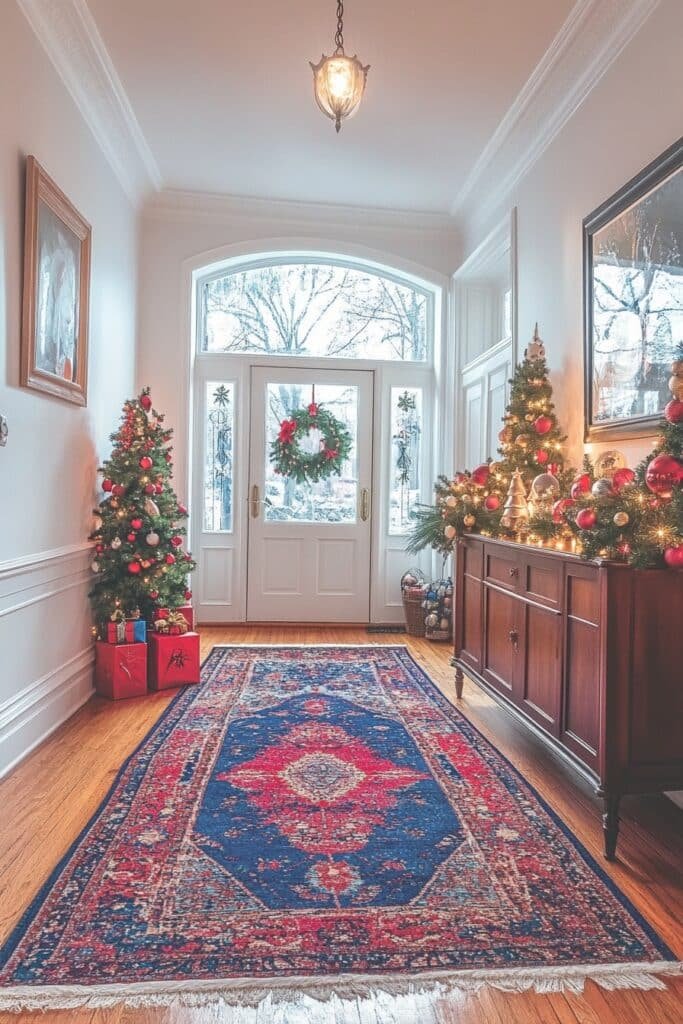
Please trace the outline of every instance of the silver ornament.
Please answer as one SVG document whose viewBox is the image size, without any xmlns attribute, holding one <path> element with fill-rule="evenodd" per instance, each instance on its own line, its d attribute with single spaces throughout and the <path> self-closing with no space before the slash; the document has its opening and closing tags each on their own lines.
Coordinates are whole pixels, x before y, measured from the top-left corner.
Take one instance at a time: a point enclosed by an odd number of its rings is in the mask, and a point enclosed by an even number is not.
<svg viewBox="0 0 683 1024">
<path fill-rule="evenodd" d="M 601 477 L 593 483 L 591 490 L 592 495 L 597 498 L 602 498 L 607 497 L 614 493 L 611 479 L 607 477 Z"/>
<path fill-rule="evenodd" d="M 146 542 L 149 546 L 155 547 L 159 544 L 160 538 L 158 534 L 154 531 L 150 531 L 145 538 Z"/>
<path fill-rule="evenodd" d="M 120 537 L 117 536 L 112 539 L 111 544 L 111 548 L 114 550 L 118 550 L 122 545 L 122 541 Z"/>
<path fill-rule="evenodd" d="M 560 488 L 559 482 L 555 476 L 550 473 L 541 473 L 533 480 L 531 488 L 531 501 L 544 502 L 556 499 L 559 496 Z"/>
</svg>

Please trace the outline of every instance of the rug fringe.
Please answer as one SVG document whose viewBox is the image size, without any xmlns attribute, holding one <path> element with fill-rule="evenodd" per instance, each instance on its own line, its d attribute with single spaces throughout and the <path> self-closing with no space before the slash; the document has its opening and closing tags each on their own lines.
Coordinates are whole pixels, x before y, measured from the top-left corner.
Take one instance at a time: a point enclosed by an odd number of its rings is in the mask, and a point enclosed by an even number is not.
<svg viewBox="0 0 683 1024">
<path fill-rule="evenodd" d="M 422 1024 L 432 1024 L 438 1000 L 474 993 L 488 987 L 514 993 L 532 990 L 540 994 L 564 991 L 581 993 L 587 980 L 607 990 L 628 989 L 665 989 L 664 977 L 683 976 L 683 962 L 662 961 L 650 963 L 431 972 L 417 975 L 362 976 L 344 975 L 328 978 L 227 979 L 223 980 L 155 982 L 90 986 L 22 986 L 0 989 L 0 1010 L 10 1012 L 41 1010 L 97 1009 L 124 1006 L 133 1008 L 181 1006 L 188 1007 L 221 1006 L 220 1020 L 226 1024 L 360 1024 L 367 1020 L 377 1024 L 398 1024 L 419 1019 Z"/>
</svg>

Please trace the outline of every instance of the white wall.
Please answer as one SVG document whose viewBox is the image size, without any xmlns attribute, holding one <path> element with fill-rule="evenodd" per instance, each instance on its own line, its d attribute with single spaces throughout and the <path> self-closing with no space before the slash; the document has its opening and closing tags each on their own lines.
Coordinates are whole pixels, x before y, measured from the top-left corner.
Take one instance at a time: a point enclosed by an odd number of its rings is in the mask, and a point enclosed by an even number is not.
<svg viewBox="0 0 683 1024">
<path fill-rule="evenodd" d="M 552 374 L 557 410 L 570 441 L 572 458 L 578 463 L 583 451 L 582 219 L 676 140 L 683 127 L 683 62 L 680 55 L 683 36 L 683 4 L 678 0 L 663 0 L 543 155 L 510 196 L 505 197 L 486 222 L 479 220 L 475 195 L 463 226 L 466 251 L 471 253 L 509 208 L 517 205 L 519 348 L 522 353 L 538 319 Z M 625 453 L 632 464 L 652 448 L 651 439 L 610 443 Z M 593 445 L 593 455 L 606 447 Z"/>
<path fill-rule="evenodd" d="M 0 450 L 0 751 L 0 774 L 91 693 L 92 651 L 87 595 L 90 559 L 85 540 L 89 531 L 97 462 L 109 452 L 108 436 L 116 424 L 121 404 L 134 386 L 137 266 L 137 217 L 48 59 L 13 0 L 3 0 L 0 39 L 0 412 L 9 419 L 9 444 Z M 84 409 L 18 387 L 23 245 L 24 159 L 33 153 L 92 225 L 92 260 L 88 407 Z"/>
<path fill-rule="evenodd" d="M 426 277 L 448 275 L 456 263 L 458 252 L 455 230 L 443 227 L 443 218 L 409 214 L 394 214 L 293 203 L 224 200 L 162 193 L 158 200 L 149 206 L 143 218 L 141 256 L 138 384 L 151 384 L 156 405 L 166 411 L 168 424 L 176 431 L 176 487 L 185 496 L 187 484 L 188 390 L 190 350 L 189 266 L 205 254 L 205 263 L 226 256 L 284 249 L 321 250 L 352 256 L 365 256 Z"/>
</svg>

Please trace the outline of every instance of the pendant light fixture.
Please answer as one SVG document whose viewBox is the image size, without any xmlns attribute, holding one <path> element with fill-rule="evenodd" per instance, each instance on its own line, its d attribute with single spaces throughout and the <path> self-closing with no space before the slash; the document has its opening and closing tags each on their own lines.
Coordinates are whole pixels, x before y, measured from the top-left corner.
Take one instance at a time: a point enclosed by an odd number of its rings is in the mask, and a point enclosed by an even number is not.
<svg viewBox="0 0 683 1024">
<path fill-rule="evenodd" d="M 309 62 L 313 72 L 315 99 L 321 111 L 335 122 L 336 133 L 340 131 L 342 120 L 354 115 L 358 108 L 363 97 L 369 65 L 363 66 L 356 55 L 350 57 L 345 54 L 343 43 L 343 21 L 344 9 L 342 0 L 337 0 L 337 30 L 335 36 L 336 49 L 330 58 L 323 54 L 318 65 Z"/>
</svg>

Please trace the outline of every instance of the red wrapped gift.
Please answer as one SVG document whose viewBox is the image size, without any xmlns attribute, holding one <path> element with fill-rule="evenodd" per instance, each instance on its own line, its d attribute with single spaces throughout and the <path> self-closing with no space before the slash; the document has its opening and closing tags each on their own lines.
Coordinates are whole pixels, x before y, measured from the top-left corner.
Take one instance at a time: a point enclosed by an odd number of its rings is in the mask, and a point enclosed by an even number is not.
<svg viewBox="0 0 683 1024">
<path fill-rule="evenodd" d="M 190 604 L 178 608 L 174 610 L 185 617 L 189 631 L 194 629 L 194 610 Z"/>
<path fill-rule="evenodd" d="M 155 690 L 164 689 L 189 684 L 197 684 L 200 680 L 200 652 L 199 635 L 193 631 L 178 635 L 171 635 L 154 632 L 150 636 L 148 645 L 149 655 L 149 688 Z"/>
<path fill-rule="evenodd" d="M 106 641 L 96 641 L 96 670 L 95 675 L 96 689 L 99 694 L 115 700 L 144 695 L 147 691 L 147 645 L 143 643 L 119 644 L 111 644 Z"/>
</svg>

